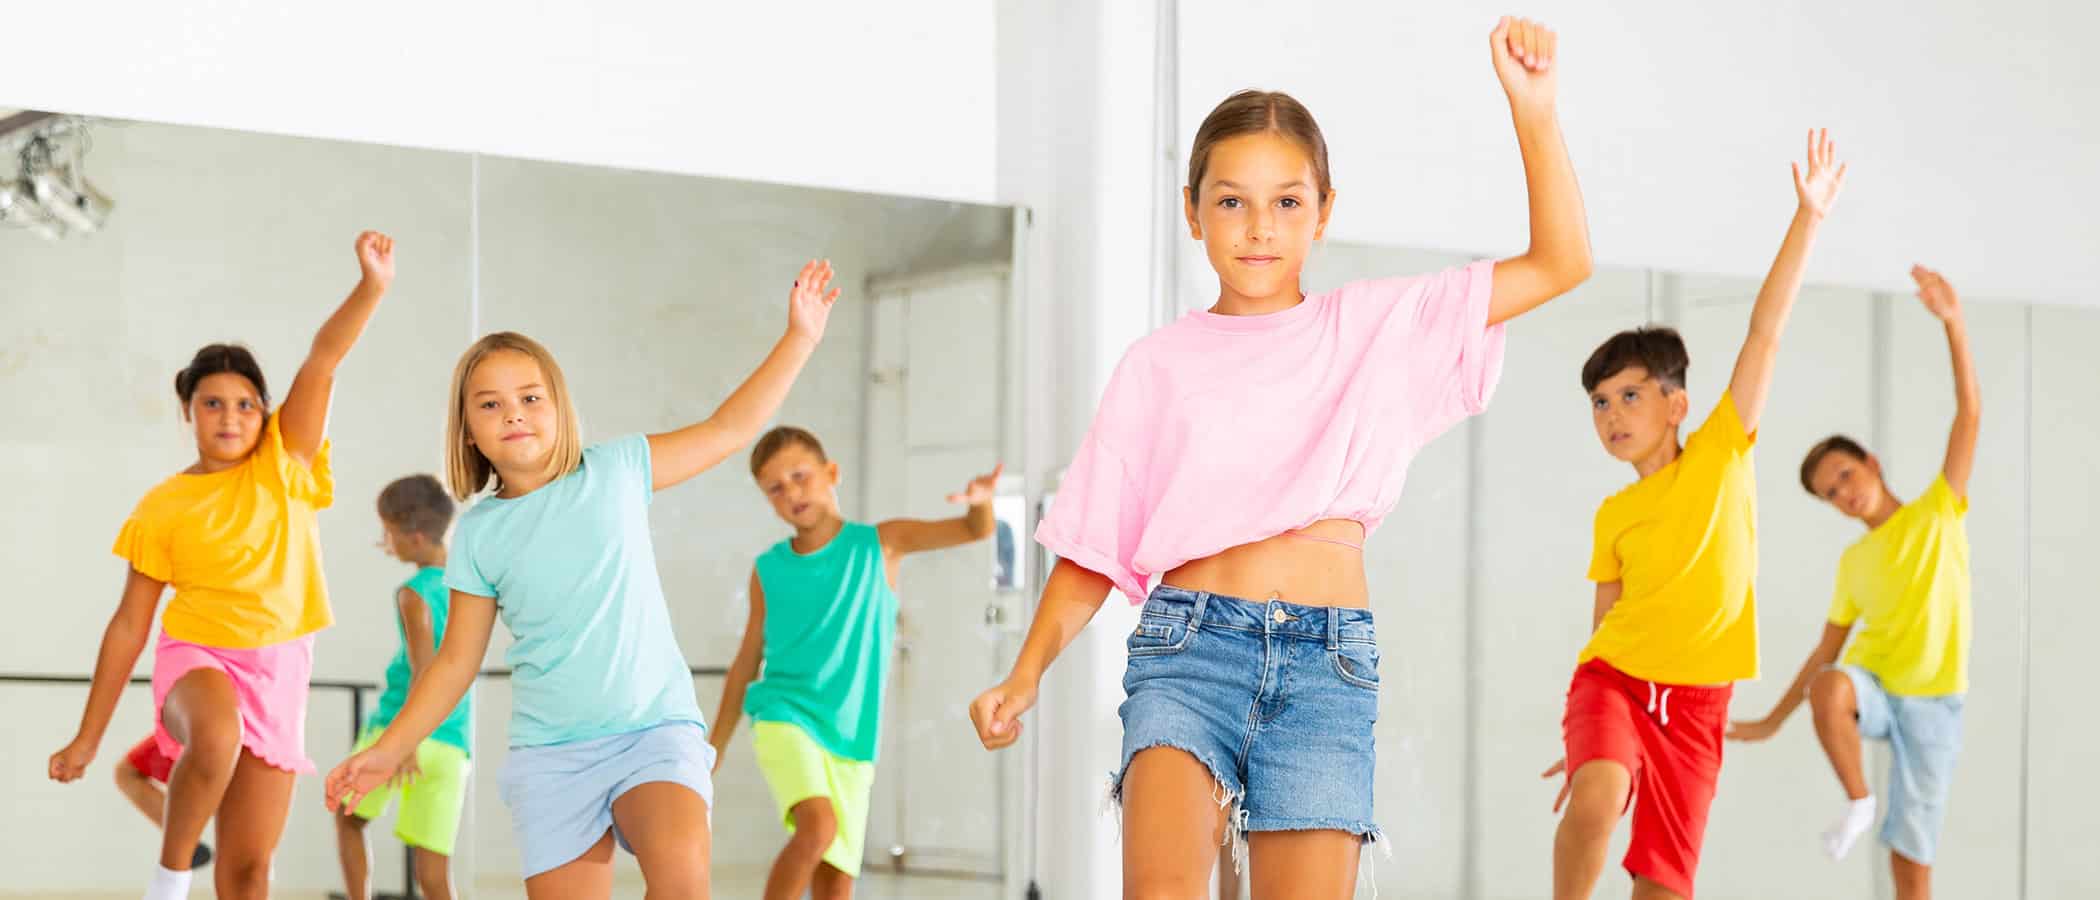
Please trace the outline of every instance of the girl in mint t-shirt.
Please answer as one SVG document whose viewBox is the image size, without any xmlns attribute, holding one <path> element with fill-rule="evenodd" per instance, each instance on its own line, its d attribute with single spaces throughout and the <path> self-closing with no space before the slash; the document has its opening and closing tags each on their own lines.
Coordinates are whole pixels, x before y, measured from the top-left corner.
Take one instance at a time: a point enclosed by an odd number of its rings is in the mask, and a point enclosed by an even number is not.
<svg viewBox="0 0 2100 900">
<path fill-rule="evenodd" d="M 449 628 L 432 666 L 416 680 L 399 714 L 374 744 L 331 771 L 324 799 L 333 808 L 349 808 L 391 777 L 473 683 L 498 614 L 515 639 L 505 658 L 512 670 L 513 708 L 501 793 L 511 812 L 528 898 L 609 898 L 614 844 L 635 854 L 651 895 L 708 896 L 712 756 L 684 657 L 673 635 L 649 532 L 648 507 L 654 492 L 682 483 L 726 458 L 754 437 L 778 407 L 821 338 L 834 300 L 829 262 L 810 262 L 791 288 L 787 331 L 754 373 L 707 419 L 668 433 L 627 436 L 585 448 L 562 371 L 546 348 L 519 333 L 493 333 L 470 346 L 455 369 L 447 430 L 448 478 L 460 500 L 494 489 L 461 516 L 444 577 L 451 594 Z"/>
</svg>

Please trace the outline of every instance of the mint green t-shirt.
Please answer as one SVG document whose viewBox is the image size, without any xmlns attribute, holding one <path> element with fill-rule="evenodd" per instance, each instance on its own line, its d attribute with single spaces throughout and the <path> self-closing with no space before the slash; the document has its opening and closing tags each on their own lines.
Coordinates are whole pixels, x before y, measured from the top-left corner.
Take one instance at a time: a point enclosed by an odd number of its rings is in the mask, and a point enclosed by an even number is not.
<svg viewBox="0 0 2100 900">
<path fill-rule="evenodd" d="M 500 618 L 515 639 L 505 657 L 513 672 L 509 747 L 544 746 L 635 732 L 678 720 L 704 725 L 687 662 L 674 636 L 654 553 L 648 513 L 653 496 L 652 462 L 646 436 L 635 434 L 585 448 L 579 468 L 519 498 L 485 497 L 463 512 L 456 527 L 445 581 L 454 590 L 495 600 Z"/>
<path fill-rule="evenodd" d="M 385 688 L 366 724 L 368 728 L 386 728 L 397 715 L 409 691 L 413 672 L 407 648 L 405 628 L 398 613 L 394 617 L 400 645 L 386 670 Z M 423 567 L 401 586 L 415 591 L 423 600 L 429 611 L 434 641 L 441 645 L 449 613 L 449 592 L 444 583 L 444 568 Z M 472 688 L 429 738 L 471 753 L 468 736 L 471 720 Z"/>
<path fill-rule="evenodd" d="M 753 719 L 798 725 L 831 752 L 847 759 L 872 762 L 876 759 L 883 699 L 899 601 L 889 584 L 877 528 L 849 522 L 831 542 L 809 554 L 796 553 L 790 541 L 782 541 L 759 557 L 755 566 L 765 602 L 763 675 L 746 693 L 744 709 Z"/>
</svg>

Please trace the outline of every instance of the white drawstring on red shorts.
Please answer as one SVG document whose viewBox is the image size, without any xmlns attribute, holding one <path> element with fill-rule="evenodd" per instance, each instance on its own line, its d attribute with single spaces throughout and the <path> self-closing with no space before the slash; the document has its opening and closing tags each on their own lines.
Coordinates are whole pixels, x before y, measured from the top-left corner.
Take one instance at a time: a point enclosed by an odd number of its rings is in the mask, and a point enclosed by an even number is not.
<svg viewBox="0 0 2100 900">
<path fill-rule="evenodd" d="M 1672 688 L 1662 688 L 1658 697 L 1658 687 L 1654 682 L 1649 682 L 1650 694 L 1647 711 L 1651 715 L 1655 715 L 1659 712 L 1659 722 L 1667 728 L 1669 722 L 1667 703 Z"/>
</svg>

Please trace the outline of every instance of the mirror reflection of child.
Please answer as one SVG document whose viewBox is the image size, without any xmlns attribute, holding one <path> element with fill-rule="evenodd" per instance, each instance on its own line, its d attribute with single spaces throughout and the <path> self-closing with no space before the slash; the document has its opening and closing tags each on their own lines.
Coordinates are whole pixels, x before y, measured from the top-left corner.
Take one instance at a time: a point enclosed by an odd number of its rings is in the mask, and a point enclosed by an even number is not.
<svg viewBox="0 0 2100 900">
<path fill-rule="evenodd" d="M 1869 529 L 1841 555 L 1831 607 L 1817 645 L 1770 713 L 1762 719 L 1733 723 L 1731 739 L 1754 742 L 1770 739 L 1805 698 L 1812 708 L 1814 728 L 1847 800 L 1839 816 L 1821 836 L 1828 855 L 1840 860 L 1874 823 L 1877 802 L 1869 792 L 1862 761 L 1862 739 L 1879 740 L 1892 747 L 1890 789 L 1880 839 L 1889 847 L 1892 878 L 1898 900 L 1930 897 L 1932 868 L 1961 744 L 1971 629 L 1970 555 L 1966 529 L 1970 480 L 1980 428 L 1980 389 L 1960 303 L 1952 286 L 1939 274 L 1921 266 L 1912 270 L 1924 306 L 1944 327 L 1953 368 L 1957 407 L 1939 474 L 1923 493 L 1906 504 L 1890 491 L 1879 459 L 1856 441 L 1840 435 L 1819 442 L 1806 454 L 1800 473 L 1803 489 Z M 1838 662 L 1848 638 L 1853 646 Z"/>
<path fill-rule="evenodd" d="M 729 670 L 712 738 L 718 768 L 741 715 L 751 715 L 757 762 L 791 836 L 769 873 L 765 897 L 850 898 L 861 867 L 887 675 L 898 609 L 897 568 L 903 557 L 987 539 L 995 533 L 994 495 L 1001 468 L 977 477 L 947 500 L 968 507 L 965 515 L 939 520 L 891 519 L 872 525 L 845 520 L 839 507 L 840 468 L 812 432 L 781 426 L 760 439 L 751 456 L 752 475 L 779 518 L 795 532 L 757 558 L 749 585 L 750 612 L 742 642 Z"/>
<path fill-rule="evenodd" d="M 394 835 L 411 849 L 412 870 L 421 894 L 430 900 L 450 900 L 454 895 L 451 867 L 471 773 L 471 692 L 415 750 L 415 777 L 371 792 L 356 809 L 336 815 L 338 853 L 348 897 L 359 900 L 370 898 L 370 853 L 364 826 L 386 812 L 398 792 L 401 802 Z M 450 597 L 443 580 L 447 556 L 445 539 L 456 505 L 441 483 L 431 475 L 414 475 L 392 481 L 381 492 L 376 505 L 382 528 L 382 546 L 388 555 L 415 568 L 414 573 L 394 590 L 391 607 L 400 644 L 386 669 L 384 690 L 362 727 L 353 752 L 370 747 L 398 715 L 416 675 L 428 669 L 447 628 Z"/>
</svg>

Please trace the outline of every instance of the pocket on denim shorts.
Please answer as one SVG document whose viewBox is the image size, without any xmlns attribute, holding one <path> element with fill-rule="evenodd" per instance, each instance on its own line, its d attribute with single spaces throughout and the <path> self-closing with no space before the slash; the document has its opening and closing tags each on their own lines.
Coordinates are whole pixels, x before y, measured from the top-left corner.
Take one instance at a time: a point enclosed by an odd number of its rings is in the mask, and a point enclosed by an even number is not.
<svg viewBox="0 0 2100 900">
<path fill-rule="evenodd" d="M 1336 674 L 1347 684 L 1375 692 L 1379 687 L 1378 665 L 1380 656 L 1377 645 L 1373 643 L 1352 641 L 1342 641 L 1329 655 Z"/>
<path fill-rule="evenodd" d="M 1193 633 L 1187 618 L 1156 615 L 1148 613 L 1141 616 L 1137 625 L 1126 642 L 1127 651 L 1132 656 L 1156 656 L 1177 653 L 1187 648 Z"/>
</svg>

